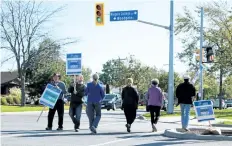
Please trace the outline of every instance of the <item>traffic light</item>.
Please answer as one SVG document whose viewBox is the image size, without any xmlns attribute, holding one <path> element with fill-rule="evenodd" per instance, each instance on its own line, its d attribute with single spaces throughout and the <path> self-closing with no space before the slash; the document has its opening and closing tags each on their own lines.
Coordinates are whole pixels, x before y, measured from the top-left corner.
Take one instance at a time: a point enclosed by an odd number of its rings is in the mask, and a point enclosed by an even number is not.
<svg viewBox="0 0 232 146">
<path fill-rule="evenodd" d="M 214 60 L 214 55 L 213 48 L 211 47 L 206 47 L 206 54 L 207 62 L 213 62 Z"/>
<path fill-rule="evenodd" d="M 195 52 L 196 55 L 195 56 L 196 60 L 199 61 L 200 61 L 200 49 L 197 49 Z M 205 53 L 203 48 L 202 50 L 202 61 L 206 60 L 205 59 Z"/>
<path fill-rule="evenodd" d="M 95 6 L 95 22 L 96 26 L 104 26 L 104 3 L 96 3 Z"/>
</svg>

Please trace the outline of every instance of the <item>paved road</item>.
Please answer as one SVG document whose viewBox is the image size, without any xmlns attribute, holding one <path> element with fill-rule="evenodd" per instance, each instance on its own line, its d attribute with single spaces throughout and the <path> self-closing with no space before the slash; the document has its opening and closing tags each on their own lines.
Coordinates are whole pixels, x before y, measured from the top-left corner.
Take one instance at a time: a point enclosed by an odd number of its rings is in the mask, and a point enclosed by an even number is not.
<svg viewBox="0 0 232 146">
<path fill-rule="evenodd" d="M 125 119 L 121 110 L 117 111 L 103 111 L 102 118 L 99 126 L 97 135 L 91 135 L 88 129 L 88 120 L 86 116 L 85 112 L 83 112 L 81 124 L 81 128 L 80 132 L 74 132 L 73 127 L 71 120 L 66 111 L 64 121 L 64 129 L 62 132 L 52 131 L 45 131 L 44 128 L 46 127 L 47 119 L 47 113 L 45 112 L 38 123 L 36 121 L 39 113 L 21 113 L 5 114 L 1 116 L 2 120 L 1 127 L 1 140 L 2 146 L 69 146 L 133 146 L 168 146 L 173 145 L 180 146 L 184 145 L 188 146 L 192 145 L 197 146 L 219 146 L 217 145 L 229 146 L 229 141 L 207 141 L 185 140 L 175 139 L 164 137 L 162 135 L 163 130 L 168 129 L 175 128 L 180 126 L 174 123 L 167 123 L 161 118 L 160 123 L 157 128 L 159 132 L 155 133 L 151 133 L 150 121 L 141 120 L 137 119 L 132 127 L 132 133 L 127 133 L 125 126 Z M 56 129 L 57 121 L 57 117 L 55 117 L 54 124 Z M 138 112 L 139 115 L 143 112 Z"/>
</svg>

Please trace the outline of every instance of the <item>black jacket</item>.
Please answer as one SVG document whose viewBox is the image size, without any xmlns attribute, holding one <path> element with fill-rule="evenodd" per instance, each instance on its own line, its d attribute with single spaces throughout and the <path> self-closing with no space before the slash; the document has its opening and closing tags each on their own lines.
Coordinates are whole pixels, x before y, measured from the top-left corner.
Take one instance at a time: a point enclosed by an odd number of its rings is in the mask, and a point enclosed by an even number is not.
<svg viewBox="0 0 232 146">
<path fill-rule="evenodd" d="M 137 108 L 138 106 L 139 96 L 135 88 L 128 86 L 127 86 L 123 88 L 122 93 L 122 103 L 123 101 L 122 105 L 123 109 L 125 106 L 131 106 Z"/>
<path fill-rule="evenodd" d="M 70 86 L 68 90 L 69 92 L 70 93 L 71 93 L 70 105 L 71 107 L 75 107 L 83 103 L 82 98 L 84 97 L 85 93 L 85 88 L 86 88 L 84 84 L 78 84 L 77 82 L 76 86 L 76 90 L 77 92 L 78 93 L 74 94 L 74 89 L 73 85 Z"/>
<path fill-rule="evenodd" d="M 179 84 L 176 90 L 176 96 L 178 99 L 178 103 L 181 104 L 193 104 L 192 97 L 196 95 L 196 90 L 194 86 L 190 83 L 189 82 L 186 82 Z"/>
</svg>

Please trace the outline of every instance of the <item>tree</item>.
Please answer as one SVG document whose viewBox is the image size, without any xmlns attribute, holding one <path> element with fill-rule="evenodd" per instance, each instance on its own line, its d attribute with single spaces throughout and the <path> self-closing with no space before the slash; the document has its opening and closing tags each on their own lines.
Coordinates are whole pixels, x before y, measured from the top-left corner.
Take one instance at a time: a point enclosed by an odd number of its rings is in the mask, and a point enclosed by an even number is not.
<svg viewBox="0 0 232 146">
<path fill-rule="evenodd" d="M 213 46 L 215 50 L 216 58 L 217 63 L 214 63 L 210 71 L 217 71 L 221 68 L 223 68 L 224 75 L 228 72 L 232 72 L 232 43 L 231 39 L 232 35 L 232 19 L 231 10 L 232 6 L 228 3 L 224 1 L 213 1 L 215 2 L 210 1 L 202 5 L 204 9 L 204 19 L 207 20 L 209 27 L 204 28 L 204 37 L 206 46 Z M 176 23 L 175 32 L 177 35 L 181 35 L 181 40 L 184 48 L 185 48 L 183 52 L 179 53 L 178 56 L 181 61 L 185 62 L 189 65 L 191 69 L 197 70 L 199 68 L 198 61 L 196 61 L 194 57 L 194 53 L 197 48 L 199 49 L 198 43 L 200 38 L 200 24 L 199 19 L 196 19 L 190 11 L 185 7 L 184 10 L 184 16 L 179 14 L 176 19 Z M 201 6 L 198 6 L 195 11 L 199 15 Z M 188 37 L 182 37 L 186 35 Z"/>
<path fill-rule="evenodd" d="M 224 87 L 223 87 L 225 91 L 225 97 L 228 98 L 232 98 L 232 75 L 228 76 L 227 76 L 224 82 Z"/>
<path fill-rule="evenodd" d="M 19 76 L 21 84 L 21 105 L 24 106 L 25 104 L 25 82 L 26 70 L 29 68 L 32 58 L 37 55 L 44 51 L 43 49 L 36 50 L 37 41 L 47 35 L 43 32 L 44 28 L 44 24 L 54 16 L 57 12 L 61 11 L 63 7 L 61 7 L 51 11 L 50 10 L 42 9 L 42 2 L 38 3 L 34 1 L 16 1 L 10 0 L 12 1 L 3 1 L 1 8 L 1 19 L 0 23 L 1 27 L 1 33 L 2 45 L 1 49 L 9 50 L 13 55 L 7 59 L 15 58 L 17 65 L 17 69 Z"/>
<path fill-rule="evenodd" d="M 140 93 L 144 93 L 148 88 L 151 82 L 151 80 L 157 76 L 157 70 L 154 66 L 154 68 L 152 68 L 143 64 L 142 63 L 141 61 L 137 59 L 132 56 L 130 56 L 128 62 L 128 67 L 125 74 L 126 74 L 126 78 L 130 78 L 129 77 L 133 78 L 134 82 L 134 86 L 135 84 L 137 88 Z"/>
<path fill-rule="evenodd" d="M 159 86 L 164 92 L 168 92 L 168 72 L 167 72 L 164 70 L 159 70 L 158 77 L 157 77 L 159 80 Z M 175 91 L 175 90 L 179 84 L 183 82 L 183 79 L 181 79 L 178 73 L 174 73 L 174 93 Z"/>
<path fill-rule="evenodd" d="M 134 56 L 129 56 L 127 60 L 123 62 L 118 59 L 113 59 L 106 62 L 103 66 L 102 72 L 100 75 L 100 80 L 105 84 L 109 84 L 116 87 L 121 87 L 125 85 L 125 79 L 128 78 L 133 78 L 134 84 L 137 87 L 138 91 L 142 93 L 146 91 L 150 83 L 151 79 L 153 79 L 156 75 L 156 68 L 152 68 L 148 66 L 144 65 L 138 60 L 133 57 Z"/>
<path fill-rule="evenodd" d="M 86 67 L 83 66 L 82 69 L 82 74 L 84 78 L 84 82 L 87 83 L 89 81 L 90 81 L 91 76 L 92 72 L 92 70 L 90 68 Z"/>
<path fill-rule="evenodd" d="M 113 59 L 108 61 L 103 65 L 103 67 L 102 72 L 99 77 L 100 80 L 105 84 L 109 84 L 116 87 L 120 87 L 125 84 L 125 75 L 126 69 L 127 69 L 125 64 L 121 61 L 117 59 Z"/>
</svg>

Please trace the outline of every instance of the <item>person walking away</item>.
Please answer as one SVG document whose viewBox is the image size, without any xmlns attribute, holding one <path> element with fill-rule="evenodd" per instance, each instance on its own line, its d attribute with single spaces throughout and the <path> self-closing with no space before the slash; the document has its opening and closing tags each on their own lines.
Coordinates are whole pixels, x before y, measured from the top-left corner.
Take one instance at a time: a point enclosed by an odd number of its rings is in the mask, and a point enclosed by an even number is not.
<svg viewBox="0 0 232 146">
<path fill-rule="evenodd" d="M 89 121 L 89 128 L 91 132 L 96 134 L 97 132 L 97 128 L 101 118 L 101 102 L 102 100 L 105 96 L 104 90 L 102 86 L 99 82 L 99 78 L 98 74 L 94 74 L 93 77 L 92 75 L 93 81 L 87 84 L 85 95 L 88 96 L 87 103 L 87 108 L 86 110 Z"/>
<path fill-rule="evenodd" d="M 196 94 L 196 90 L 194 86 L 189 82 L 190 78 L 187 74 L 185 77 L 184 75 L 184 83 L 179 84 L 176 89 L 176 96 L 178 100 L 178 104 L 180 104 L 181 110 L 181 117 L 182 129 L 186 131 L 189 131 L 188 128 L 190 112 L 191 105 L 193 104 L 193 98 Z"/>
<path fill-rule="evenodd" d="M 71 95 L 70 103 L 69 114 L 74 124 L 74 129 L 77 133 L 79 131 L 81 115 L 82 111 L 83 98 L 85 94 L 85 88 L 86 88 L 84 84 L 83 83 L 83 77 L 84 76 L 80 75 L 76 77 L 77 82 L 76 83 L 72 83 L 68 90 Z M 73 89 L 76 88 L 75 90 Z"/>
<path fill-rule="evenodd" d="M 136 111 L 138 107 L 139 96 L 135 88 L 133 86 L 132 88 L 133 80 L 132 78 L 128 78 L 127 81 L 127 86 L 123 88 L 121 98 L 122 96 L 122 108 L 124 111 L 124 112 L 126 119 L 127 125 L 126 123 L 127 132 L 131 132 L 131 126 L 134 121 L 136 117 Z"/>
<path fill-rule="evenodd" d="M 64 82 L 60 81 L 61 79 L 61 75 L 57 73 L 54 73 L 52 77 L 52 80 L 50 84 L 51 84 L 56 87 L 60 89 L 62 91 L 53 109 L 49 108 L 48 117 L 48 124 L 46 130 L 52 130 L 53 122 L 54 117 L 56 110 L 58 113 L 58 126 L 57 130 L 63 130 L 63 125 L 64 109 L 64 102 L 65 104 L 64 99 L 65 101 L 64 97 L 67 92 L 66 90 L 66 86 Z"/>
<path fill-rule="evenodd" d="M 158 79 L 153 79 L 151 82 L 151 87 L 149 88 L 147 94 L 148 92 L 148 107 L 150 112 L 151 118 L 152 132 L 156 132 L 157 130 L 156 126 L 154 125 L 156 125 L 158 121 L 160 116 L 160 112 L 163 101 L 163 95 L 162 90 L 158 87 L 159 81 Z"/>
</svg>

